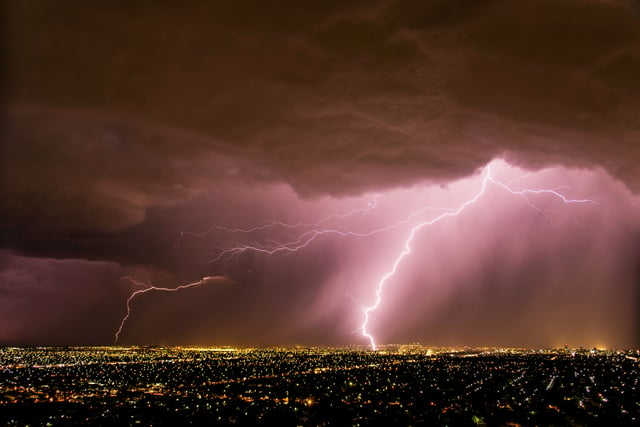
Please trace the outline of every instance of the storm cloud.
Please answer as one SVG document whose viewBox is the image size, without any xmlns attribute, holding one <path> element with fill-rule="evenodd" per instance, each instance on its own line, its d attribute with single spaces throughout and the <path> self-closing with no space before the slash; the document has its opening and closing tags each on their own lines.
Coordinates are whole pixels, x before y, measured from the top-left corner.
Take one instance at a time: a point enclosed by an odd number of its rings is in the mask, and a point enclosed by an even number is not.
<svg viewBox="0 0 640 427">
<path fill-rule="evenodd" d="M 148 207 L 177 205 L 210 185 L 232 179 L 287 182 L 303 197 L 356 195 L 379 188 L 395 188 L 425 181 L 441 183 L 470 174 L 498 155 L 529 169 L 556 164 L 587 167 L 600 165 L 636 192 L 640 187 L 640 128 L 640 10 L 634 1 L 556 0 L 512 3 L 508 1 L 455 1 L 321 2 L 277 2 L 267 7 L 260 2 L 194 2 L 190 4 L 143 2 L 133 5 L 10 1 L 7 7 L 7 41 L 3 146 L 3 216 L 5 224 L 29 223 L 28 227 L 110 231 L 142 222 Z"/>
<path fill-rule="evenodd" d="M 373 286 L 403 246 L 408 227 L 367 240 L 321 239 L 301 253 L 272 258 L 250 251 L 228 260 L 214 261 L 221 250 L 234 245 L 292 238 L 292 229 L 277 229 L 282 235 L 228 233 L 212 224 L 243 229 L 275 220 L 297 225 L 379 204 L 371 211 L 331 227 L 364 231 L 402 221 L 424 205 L 453 209 L 477 190 L 485 165 L 499 162 L 498 175 L 519 185 L 539 185 L 597 201 L 593 206 L 567 208 L 541 198 L 498 198 L 496 188 L 465 217 L 445 224 L 415 242 L 419 258 L 408 258 L 371 325 L 384 341 L 421 339 L 435 344 L 552 345 L 594 343 L 629 346 L 640 343 L 640 55 L 640 6 L 634 0 L 463 0 L 333 1 L 315 2 L 283 1 L 105 2 L 18 0 L 5 2 L 0 173 L 1 291 L 0 341 L 26 343 L 100 343 L 110 340 L 133 288 L 122 276 L 170 288 L 222 274 L 235 284 L 190 290 L 171 296 L 159 292 L 134 300 L 135 310 L 122 336 L 126 343 L 218 343 L 256 345 L 287 343 L 352 343 L 362 315 L 360 305 L 370 302 Z M 95 312 L 101 315 L 75 331 L 66 327 Z M 46 318 L 56 318 L 44 329 L 37 329 Z"/>
</svg>

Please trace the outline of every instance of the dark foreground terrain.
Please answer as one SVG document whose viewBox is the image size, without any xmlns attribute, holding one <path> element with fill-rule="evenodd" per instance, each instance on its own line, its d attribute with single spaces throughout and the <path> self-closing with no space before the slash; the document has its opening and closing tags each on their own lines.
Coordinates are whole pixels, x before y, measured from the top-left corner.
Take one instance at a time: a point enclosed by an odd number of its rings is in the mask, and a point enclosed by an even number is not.
<svg viewBox="0 0 640 427">
<path fill-rule="evenodd" d="M 186 425 L 419 425 L 636 425 L 640 423 L 639 352 L 548 350 L 543 351 L 483 349 L 470 350 L 428 349 L 417 346 L 393 346 L 377 352 L 349 349 L 113 348 L 0 348 L 0 425 Z"/>
</svg>

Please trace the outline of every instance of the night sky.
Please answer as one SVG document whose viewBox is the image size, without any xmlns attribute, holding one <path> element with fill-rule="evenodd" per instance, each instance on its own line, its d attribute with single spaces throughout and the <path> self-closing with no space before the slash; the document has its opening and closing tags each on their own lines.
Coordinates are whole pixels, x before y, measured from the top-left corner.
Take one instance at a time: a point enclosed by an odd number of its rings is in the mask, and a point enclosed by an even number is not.
<svg viewBox="0 0 640 427">
<path fill-rule="evenodd" d="M 379 307 L 369 312 L 368 330 L 380 344 L 419 342 L 429 345 L 640 347 L 640 3 L 634 0 L 512 0 L 286 1 L 101 2 L 16 0 L 4 2 L 0 179 L 0 344 L 111 344 L 127 308 L 127 298 L 137 290 L 200 284 L 174 292 L 153 290 L 134 296 L 118 342 L 124 344 L 261 345 L 369 345 L 360 329 L 382 276 L 394 272 L 384 283 Z"/>
</svg>

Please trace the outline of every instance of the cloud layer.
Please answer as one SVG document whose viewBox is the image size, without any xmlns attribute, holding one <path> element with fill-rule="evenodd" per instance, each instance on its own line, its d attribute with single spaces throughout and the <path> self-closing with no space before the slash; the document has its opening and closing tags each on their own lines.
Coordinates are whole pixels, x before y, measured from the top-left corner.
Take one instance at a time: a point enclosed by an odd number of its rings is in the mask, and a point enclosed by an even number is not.
<svg viewBox="0 0 640 427">
<path fill-rule="evenodd" d="M 29 251 L 39 257 L 28 257 L 0 251 L 0 341 L 7 343 L 110 343 L 126 311 L 127 296 L 150 285 L 171 289 L 208 278 L 204 284 L 175 292 L 153 291 L 136 296 L 120 338 L 123 344 L 230 344 L 234 345 L 323 344 L 368 344 L 358 331 L 364 317 L 360 308 L 374 303 L 377 282 L 389 271 L 403 248 L 412 226 L 439 216 L 444 211 L 424 206 L 454 209 L 480 191 L 482 176 L 477 175 L 442 188 L 421 186 L 378 194 L 375 206 L 363 211 L 374 198 L 301 200 L 289 189 L 274 185 L 205 193 L 181 207 L 153 212 L 141 226 L 101 239 L 76 239 L 74 248 L 61 244 Z M 603 171 L 550 170 L 528 175 L 493 161 L 494 176 L 517 188 L 560 188 L 569 197 L 590 197 L 599 203 L 567 204 L 548 194 L 512 195 L 494 184 L 462 214 L 425 227 L 412 240 L 411 251 L 383 288 L 381 306 L 371 314 L 370 330 L 380 342 L 421 342 L 434 345 L 593 346 L 635 347 L 640 340 L 639 306 L 640 198 L 631 196 L 621 183 L 612 181 Z M 231 232 L 211 225 L 247 228 L 275 219 L 291 223 L 308 223 L 327 218 L 320 226 L 334 232 L 320 235 L 299 251 L 269 255 L 252 249 L 217 259 L 216 254 L 228 247 L 249 245 L 266 248 L 278 242 L 294 242 L 311 226 L 267 227 L 251 232 Z M 113 262 L 64 259 L 72 256 L 118 260 Z M 340 235 L 349 229 L 361 236 Z M 180 235 L 178 226 L 192 232 Z M 42 258 L 46 252 L 59 259 Z M 342 217 L 327 215 L 353 213 Z M 216 280 L 222 275 L 230 280 Z"/>
<path fill-rule="evenodd" d="M 195 2 L 189 5 L 90 5 L 83 3 L 11 2 L 8 8 L 6 107 L 2 174 L 4 223 L 31 228 L 109 231 L 142 222 L 148 207 L 179 204 L 204 188 L 230 179 L 284 181 L 303 196 L 346 195 L 428 181 L 443 182 L 469 174 L 498 155 L 532 168 L 553 164 L 589 167 L 599 165 L 637 191 L 640 187 L 640 84 L 640 11 L 633 1 L 555 0 L 551 1 L 449 1 L 325 2 L 317 6 L 285 1 L 267 7 L 260 2 Z"/>
</svg>

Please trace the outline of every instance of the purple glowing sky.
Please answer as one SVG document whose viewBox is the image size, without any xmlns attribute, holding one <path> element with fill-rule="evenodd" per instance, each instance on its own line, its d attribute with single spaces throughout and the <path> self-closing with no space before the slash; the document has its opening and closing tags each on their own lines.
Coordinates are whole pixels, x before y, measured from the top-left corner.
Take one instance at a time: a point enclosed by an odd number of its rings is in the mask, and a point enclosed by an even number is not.
<svg viewBox="0 0 640 427">
<path fill-rule="evenodd" d="M 142 4 L 128 6 L 11 1 L 8 7 L 6 105 L 3 123 L 0 276 L 0 344 L 110 344 L 130 307 L 118 339 L 124 344 L 370 344 L 360 329 L 368 310 L 367 329 L 379 343 L 419 341 L 431 345 L 584 346 L 636 347 L 640 345 L 640 145 L 640 12 L 635 2 L 586 0 L 449 2 L 449 1 L 324 2 L 314 8 L 282 3 L 282 10 L 263 10 L 260 2 L 242 4 L 226 1 L 178 6 Z M 413 228 L 464 206 L 460 213 L 420 228 L 383 288 L 381 303 L 373 311 L 378 283 L 394 266 Z M 569 199 L 591 199 L 597 203 L 566 203 L 554 194 L 513 194 L 485 178 L 488 164 L 494 177 L 514 190 L 555 188 Z M 279 242 L 295 242 L 302 238 L 299 251 L 273 250 Z M 274 221 L 282 222 L 246 233 L 222 228 L 246 230 Z M 149 286 L 172 289 L 180 291 L 148 291 Z"/>
</svg>

